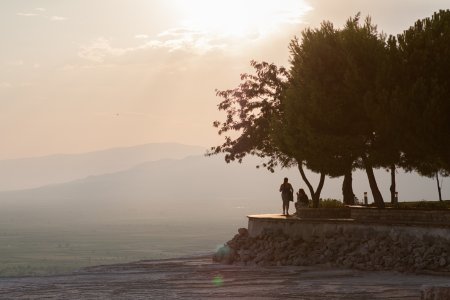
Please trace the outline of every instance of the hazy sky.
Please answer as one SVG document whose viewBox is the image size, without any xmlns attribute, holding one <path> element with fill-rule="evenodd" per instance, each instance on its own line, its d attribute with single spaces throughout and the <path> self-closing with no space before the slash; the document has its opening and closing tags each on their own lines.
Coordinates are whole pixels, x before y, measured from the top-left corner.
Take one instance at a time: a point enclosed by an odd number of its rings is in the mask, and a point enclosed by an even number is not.
<svg viewBox="0 0 450 300">
<path fill-rule="evenodd" d="M 450 0 L 374 1 L 340 1 L 285 0 L 269 1 L 247 0 L 41 0 L 0 0 L 0 159 L 61 153 L 70 153 L 155 142 L 175 142 L 211 146 L 220 140 L 211 124 L 224 116 L 216 110 L 219 99 L 215 95 L 215 89 L 234 88 L 239 81 L 239 74 L 249 71 L 249 60 L 256 59 L 287 65 L 289 57 L 288 42 L 306 26 L 318 26 L 322 20 L 330 20 L 340 27 L 348 17 L 361 11 L 363 15 L 370 14 L 380 30 L 394 35 L 411 25 L 417 19 L 429 16 L 439 8 L 450 8 Z"/>
</svg>

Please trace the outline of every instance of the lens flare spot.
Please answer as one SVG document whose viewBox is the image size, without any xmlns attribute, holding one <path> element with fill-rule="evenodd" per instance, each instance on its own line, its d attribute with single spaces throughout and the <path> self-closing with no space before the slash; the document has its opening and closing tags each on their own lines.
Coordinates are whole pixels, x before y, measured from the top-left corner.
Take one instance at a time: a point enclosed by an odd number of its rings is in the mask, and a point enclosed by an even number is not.
<svg viewBox="0 0 450 300">
<path fill-rule="evenodd" d="M 216 275 L 213 279 L 212 281 L 213 285 L 219 287 L 223 285 L 223 279 L 221 275 Z"/>
</svg>

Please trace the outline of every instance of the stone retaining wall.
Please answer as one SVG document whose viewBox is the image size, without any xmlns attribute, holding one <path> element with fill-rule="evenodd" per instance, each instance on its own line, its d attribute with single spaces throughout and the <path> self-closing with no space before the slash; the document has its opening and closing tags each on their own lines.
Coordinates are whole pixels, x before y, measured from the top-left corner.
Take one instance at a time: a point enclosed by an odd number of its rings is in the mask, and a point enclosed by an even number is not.
<svg viewBox="0 0 450 300">
<path fill-rule="evenodd" d="M 423 287 L 421 293 L 421 300 L 449 300 L 450 298 L 450 286 L 445 287 L 441 287 L 439 286 L 437 287 Z"/>
<path fill-rule="evenodd" d="M 216 261 L 229 264 L 254 265 L 301 265 L 324 264 L 364 270 L 394 270 L 402 272 L 438 272 L 450 275 L 450 227 L 430 227 L 401 225 L 363 224 L 350 220 L 304 220 L 249 216 L 249 229 L 241 228 L 236 236 L 217 251 L 213 258 Z"/>
<path fill-rule="evenodd" d="M 450 227 L 426 226 L 413 226 L 406 224 L 393 224 L 371 223 L 367 224 L 353 221 L 354 220 L 339 220 L 335 219 L 329 220 L 299 220 L 294 218 L 290 219 L 277 219 L 261 217 L 253 217 L 249 216 L 248 227 L 249 235 L 253 237 L 260 235 L 265 229 L 274 230 L 295 238 L 308 238 L 311 236 L 324 236 L 330 234 L 352 232 L 356 231 L 361 232 L 374 232 L 386 235 L 393 233 L 401 235 L 410 235 L 419 238 L 426 236 L 435 237 L 441 237 L 450 241 Z"/>
<path fill-rule="evenodd" d="M 351 209 L 349 208 L 302 208 L 299 212 L 299 213 L 298 217 L 307 219 L 316 218 L 323 219 L 346 218 L 351 218 Z"/>
</svg>

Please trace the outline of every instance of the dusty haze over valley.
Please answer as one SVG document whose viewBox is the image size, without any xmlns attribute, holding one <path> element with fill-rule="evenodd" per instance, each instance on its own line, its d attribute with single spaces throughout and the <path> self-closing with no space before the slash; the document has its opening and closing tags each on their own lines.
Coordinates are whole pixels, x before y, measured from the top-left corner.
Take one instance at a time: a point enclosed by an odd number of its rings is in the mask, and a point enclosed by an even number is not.
<svg viewBox="0 0 450 300">
<path fill-rule="evenodd" d="M 247 215 L 276 214 L 275 218 L 302 223 L 301 215 L 281 216 L 282 204 L 279 187 L 286 176 L 295 190 L 306 189 L 310 202 L 305 205 L 319 207 L 319 194 L 309 191 L 298 170 L 302 167 L 314 187 L 318 187 L 320 171 L 325 180 L 320 199 L 343 208 L 339 200 L 362 198 L 367 191 L 370 203 L 390 205 L 396 191 L 399 201 L 437 201 L 436 175 L 441 186 L 443 200 L 450 199 L 450 181 L 441 164 L 448 156 L 444 130 L 446 119 L 445 93 L 435 87 L 433 102 L 409 87 L 406 79 L 387 92 L 377 87 L 391 84 L 390 62 L 384 37 L 400 34 L 415 22 L 449 6 L 449 0 L 359 0 L 212 0 L 6 0 L 0 3 L 0 299 L 4 291 L 10 298 L 59 297 L 73 298 L 137 296 L 147 299 L 149 294 L 165 299 L 187 294 L 187 298 L 243 296 L 265 296 L 268 289 L 274 290 L 266 298 L 297 297 L 290 291 L 279 293 L 293 282 L 298 285 L 292 291 L 305 287 L 312 296 L 345 294 L 354 300 L 372 293 L 382 298 L 395 295 L 414 300 L 420 281 L 431 283 L 438 277 L 390 274 L 342 270 L 329 270 L 310 268 L 249 269 L 241 273 L 248 260 L 237 266 L 222 267 L 212 262 L 210 254 L 220 252 L 231 237 L 250 239 Z M 314 61 L 326 71 L 310 78 L 322 78 L 331 92 L 313 82 L 311 90 L 302 94 L 294 88 L 294 60 L 303 61 L 293 46 L 301 46 L 308 28 L 331 29 L 334 23 L 332 43 L 343 42 L 336 48 L 323 46 L 333 69 L 320 57 Z M 273 155 L 281 162 L 293 162 L 294 168 L 274 168 L 273 172 L 258 166 L 268 161 L 248 154 L 241 163 L 225 163 L 225 155 L 235 151 L 237 156 L 255 151 L 266 158 Z M 402 122 L 405 128 L 397 125 L 397 117 L 415 116 L 402 106 L 408 92 L 425 100 L 426 115 L 419 109 L 417 122 Z M 256 71 L 258 80 L 275 72 L 275 87 L 255 84 L 232 95 L 223 92 L 237 87 Z M 399 147 L 393 137 L 408 137 L 416 129 L 422 147 Z M 371 52 L 346 34 L 354 29 L 373 51 L 375 60 L 365 59 Z M 450 268 L 450 258 L 444 255 L 432 263 Z M 227 259 L 245 254 L 227 248 Z M 368 15 L 379 33 L 362 21 Z M 401 167 L 419 171 L 432 178 L 405 171 Z M 359 60 L 369 68 L 355 68 Z M 130 286 L 137 289 L 136 294 L 127 294 Z M 356 220 L 346 216 L 343 225 Z M 241 138 L 241 143 L 221 145 Z M 418 79 L 418 91 L 426 90 Z M 397 181 L 390 192 L 391 177 Z M 358 59 L 350 59 L 352 48 Z M 300 66 L 298 70 L 321 68 Z M 345 207 L 341 211 L 364 208 Z M 433 50 L 430 61 L 438 57 Z M 341 175 L 335 179 L 324 174 Z M 301 240 L 307 250 L 309 241 Z M 296 211 L 292 203 L 289 212 Z"/>
</svg>

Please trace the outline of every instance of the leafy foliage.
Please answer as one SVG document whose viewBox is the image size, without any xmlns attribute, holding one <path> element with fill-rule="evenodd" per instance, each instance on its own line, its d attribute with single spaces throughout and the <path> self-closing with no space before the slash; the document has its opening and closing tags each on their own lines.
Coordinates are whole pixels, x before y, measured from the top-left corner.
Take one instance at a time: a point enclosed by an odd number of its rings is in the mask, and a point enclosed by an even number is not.
<svg viewBox="0 0 450 300">
<path fill-rule="evenodd" d="M 342 201 L 335 199 L 328 198 L 326 199 L 320 199 L 320 204 L 318 205 L 322 208 L 342 208 L 346 206 L 342 203 Z"/>
<path fill-rule="evenodd" d="M 403 135 L 399 136 L 403 142 L 402 150 L 405 154 L 407 168 L 419 171 L 422 175 L 433 176 L 438 170 L 442 170 L 444 175 L 450 171 L 450 79 L 449 75 L 450 65 L 450 10 L 441 10 L 429 18 L 419 20 L 410 28 L 397 36 L 399 55 L 402 61 L 401 70 L 401 77 L 397 80 L 400 87 L 401 112 L 400 116 L 403 127 Z"/>
<path fill-rule="evenodd" d="M 241 83 L 236 89 L 215 92 L 223 99 L 217 108 L 227 114 L 224 122 L 213 122 L 220 135 L 225 135 L 224 142 L 220 146 L 212 147 L 208 155 L 224 153 L 226 162 L 236 161 L 241 162 L 246 155 L 255 155 L 264 159 L 263 166 L 273 172 L 276 166 L 289 167 L 297 165 L 301 175 L 311 193 L 314 207 L 339 205 L 332 201 L 319 202 L 325 175 L 333 177 L 345 176 L 343 188 L 344 198 L 353 200 L 351 181 L 351 173 L 356 167 L 366 170 L 376 207 L 384 208 L 384 201 L 376 183 L 373 168 L 391 168 L 391 199 L 395 193 L 395 168 L 399 166 L 407 170 L 416 170 L 426 176 L 448 175 L 450 171 L 450 55 L 450 10 L 441 10 L 429 18 L 417 21 L 413 26 L 396 37 L 379 34 L 369 17 L 360 23 L 360 13 L 348 20 L 343 29 L 336 29 L 331 22 L 323 22 L 320 28 L 303 30 L 300 39 L 294 38 L 290 44 L 291 58 L 289 70 L 264 62 L 251 62 L 257 75 L 242 74 Z M 303 166 L 321 175 L 319 184 L 315 191 L 304 174 Z"/>
<path fill-rule="evenodd" d="M 237 88 L 223 91 L 216 91 L 217 96 L 223 99 L 217 108 L 226 112 L 226 118 L 224 122 L 217 121 L 213 123 L 218 130 L 219 135 L 225 134 L 225 140 L 223 144 L 211 148 L 209 155 L 224 153 L 226 162 L 236 161 L 241 162 L 246 155 L 255 155 L 266 159 L 263 166 L 273 172 L 275 166 L 280 164 L 284 167 L 289 166 L 295 163 L 291 157 L 282 152 L 272 139 L 272 123 L 274 119 L 280 118 L 280 100 L 287 83 L 288 74 L 285 68 L 264 62 L 251 61 L 251 65 L 256 69 L 256 75 L 241 74 L 241 82 Z M 232 138 L 230 134 L 239 134 L 237 138 Z"/>
<path fill-rule="evenodd" d="M 324 22 L 319 29 L 308 29 L 302 32 L 302 40 L 294 39 L 290 46 L 292 58 L 290 85 L 287 91 L 284 111 L 286 122 L 281 131 L 285 143 L 294 156 L 304 158 L 307 167 L 312 170 L 323 172 L 330 176 L 341 176 L 356 166 L 366 168 L 375 200 L 381 208 L 384 204 L 373 175 L 372 166 L 379 163 L 373 159 L 375 146 L 378 140 L 375 123 L 371 117 L 371 107 L 375 105 L 376 84 L 381 62 L 385 57 L 385 45 L 383 37 L 377 33 L 376 27 L 372 25 L 369 17 L 361 26 L 358 13 L 354 18 L 349 18 L 343 30 L 336 30 L 331 22 Z"/>
<path fill-rule="evenodd" d="M 211 148 L 209 155 L 224 153 L 226 162 L 237 161 L 241 163 L 245 155 L 255 155 L 265 159 L 263 166 L 272 172 L 277 165 L 284 167 L 298 166 L 300 174 L 307 185 L 317 208 L 320 193 L 326 176 L 321 174 L 318 187 L 315 191 L 307 179 L 303 169 L 304 157 L 293 155 L 291 150 L 283 145 L 278 137 L 277 128 L 285 122 L 282 103 L 285 91 L 289 83 L 289 74 L 285 68 L 264 62 L 260 63 L 252 60 L 251 65 L 256 69 L 256 75 L 241 74 L 241 82 L 237 88 L 223 91 L 216 91 L 217 95 L 223 99 L 217 108 L 226 112 L 226 118 L 224 122 L 217 121 L 213 123 L 218 130 L 219 135 L 224 134 L 238 134 L 236 138 L 226 135 L 224 144 Z"/>
</svg>

